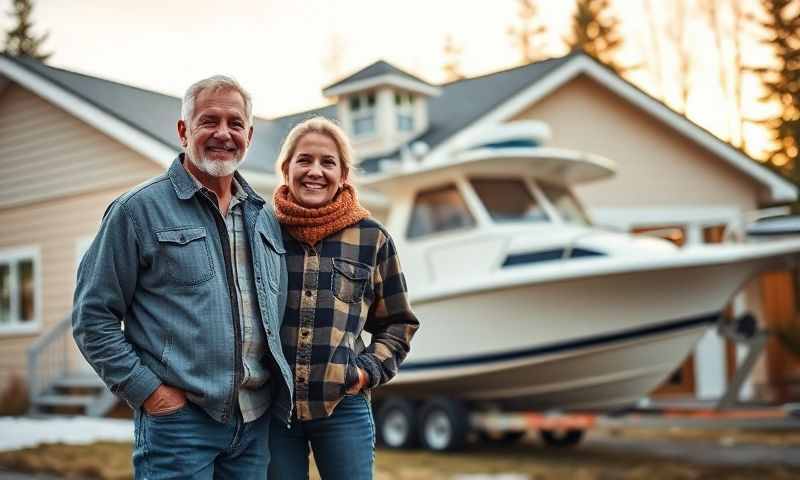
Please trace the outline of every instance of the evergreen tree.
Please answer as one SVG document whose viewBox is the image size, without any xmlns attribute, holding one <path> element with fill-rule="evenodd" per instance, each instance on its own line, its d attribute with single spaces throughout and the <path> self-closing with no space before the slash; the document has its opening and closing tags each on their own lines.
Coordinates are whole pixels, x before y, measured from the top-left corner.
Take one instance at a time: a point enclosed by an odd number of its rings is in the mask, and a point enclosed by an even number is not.
<svg viewBox="0 0 800 480">
<path fill-rule="evenodd" d="M 545 51 L 545 37 L 547 30 L 544 24 L 539 17 L 538 6 L 535 0 L 518 0 L 518 13 L 519 25 L 512 26 L 508 28 L 507 33 L 511 39 L 515 47 L 519 49 L 521 57 L 523 63 L 530 63 L 538 61 L 548 57 Z"/>
<path fill-rule="evenodd" d="M 32 0 L 13 0 L 12 11 L 7 13 L 16 19 L 16 24 L 12 29 L 7 31 L 6 34 L 4 53 L 11 56 L 28 56 L 43 61 L 50 57 L 52 53 L 42 53 L 41 47 L 48 37 L 47 33 L 38 37 L 34 36 L 32 29 L 32 24 L 31 15 L 33 8 Z"/>
<path fill-rule="evenodd" d="M 600 61 L 619 73 L 625 70 L 614 59 L 615 53 L 622 43 L 622 38 L 618 30 L 619 26 L 619 21 L 611 12 L 609 0 L 576 0 L 576 8 L 572 21 L 572 34 L 565 40 L 571 51 L 581 50 Z"/>
<path fill-rule="evenodd" d="M 756 69 L 760 76 L 765 92 L 761 100 L 776 102 L 780 105 L 780 111 L 773 117 L 761 122 L 769 129 L 773 142 L 772 148 L 768 153 L 768 160 L 772 166 L 789 175 L 795 183 L 800 184 L 800 169 L 797 164 L 800 157 L 798 153 L 800 146 L 800 3 L 796 0 L 761 0 L 762 7 L 766 15 L 761 25 L 769 34 L 763 41 L 773 49 L 776 59 L 773 65 Z"/>
<path fill-rule="evenodd" d="M 461 68 L 461 60 L 462 48 L 457 45 L 452 35 L 447 34 L 445 38 L 444 51 L 445 60 L 442 68 L 444 72 L 446 82 L 451 82 L 465 78 Z"/>
</svg>

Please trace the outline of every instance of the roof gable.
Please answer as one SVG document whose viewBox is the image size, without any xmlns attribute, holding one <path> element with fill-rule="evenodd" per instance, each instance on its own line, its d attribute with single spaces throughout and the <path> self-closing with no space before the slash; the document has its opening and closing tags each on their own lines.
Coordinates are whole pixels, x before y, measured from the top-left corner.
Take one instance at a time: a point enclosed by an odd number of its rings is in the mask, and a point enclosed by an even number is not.
<svg viewBox="0 0 800 480">
<path fill-rule="evenodd" d="M 323 88 L 323 94 L 328 97 L 337 96 L 369 89 L 382 85 L 390 85 L 431 96 L 439 94 L 439 89 L 433 85 L 421 79 L 382 60 L 380 60 L 343 79 Z"/>
</svg>

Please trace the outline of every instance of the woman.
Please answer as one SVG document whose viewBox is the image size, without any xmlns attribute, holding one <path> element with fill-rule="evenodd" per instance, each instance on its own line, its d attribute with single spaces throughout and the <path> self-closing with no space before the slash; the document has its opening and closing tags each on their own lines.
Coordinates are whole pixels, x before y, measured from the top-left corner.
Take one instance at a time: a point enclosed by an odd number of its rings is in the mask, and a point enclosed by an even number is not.
<svg viewBox="0 0 800 480">
<path fill-rule="evenodd" d="M 408 304 L 405 282 L 392 240 L 387 232 L 359 203 L 351 181 L 352 149 L 344 132 L 329 120 L 319 117 L 304 121 L 292 129 L 283 145 L 277 165 L 284 182 L 276 191 L 273 198 L 276 215 L 282 226 L 289 274 L 287 304 L 281 336 L 284 351 L 294 374 L 295 392 L 294 414 L 289 427 L 273 421 L 270 433 L 270 479 L 307 479 L 309 445 L 323 480 L 351 480 L 372 479 L 375 434 L 368 391 L 392 379 L 407 354 L 418 323 Z M 367 347 L 360 337 L 364 329 L 373 335 Z"/>
</svg>

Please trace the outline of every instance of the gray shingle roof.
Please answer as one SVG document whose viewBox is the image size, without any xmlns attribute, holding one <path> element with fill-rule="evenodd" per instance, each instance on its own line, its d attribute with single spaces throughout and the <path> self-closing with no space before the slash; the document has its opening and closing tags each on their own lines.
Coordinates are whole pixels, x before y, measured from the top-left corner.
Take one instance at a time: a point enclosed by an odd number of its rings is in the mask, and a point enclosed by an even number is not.
<svg viewBox="0 0 800 480">
<path fill-rule="evenodd" d="M 176 123 L 180 116 L 181 99 L 156 92 L 49 66 L 35 60 L 24 58 L 9 58 L 90 103 L 179 152 L 181 148 L 177 135 Z M 292 126 L 310 114 L 300 113 L 272 120 L 256 118 L 253 143 L 245 166 L 249 169 L 272 172 L 274 160 L 278 153 L 281 143 Z M 335 112 L 335 105 L 313 111 L 332 116 Z"/>
<path fill-rule="evenodd" d="M 430 83 L 417 77 L 394 66 L 383 60 L 380 60 L 372 64 L 343 79 L 323 88 L 325 90 L 340 86 L 345 84 L 383 75 L 392 74 L 407 78 L 414 81 L 430 85 Z"/>
<path fill-rule="evenodd" d="M 179 117 L 181 100 L 175 97 L 103 79 L 48 66 L 32 59 L 14 58 L 13 60 L 73 93 L 178 151 L 180 147 L 177 137 L 175 124 Z M 429 129 L 417 139 L 434 147 L 517 93 L 523 88 L 532 84 L 568 60 L 570 56 L 547 60 L 503 71 L 442 85 L 442 95 L 429 98 Z M 248 156 L 247 168 L 271 172 L 283 140 L 293 125 L 318 114 L 336 120 L 336 105 L 323 107 L 272 119 L 256 118 L 253 145 Z M 402 74 L 418 81 L 423 81 L 383 61 L 378 61 L 335 85 L 389 72 Z M 378 170 L 378 157 L 363 160 L 360 167 L 367 172 Z"/>
<path fill-rule="evenodd" d="M 67 90 L 172 148 L 176 151 L 180 150 L 175 126 L 180 114 L 180 99 L 175 97 L 103 79 L 48 66 L 31 59 L 4 56 Z M 417 138 L 434 148 L 528 86 L 533 84 L 580 53 L 573 53 L 563 57 L 547 60 L 481 76 L 441 85 L 441 95 L 428 98 L 429 112 L 429 129 Z M 299 122 L 318 114 L 336 120 L 336 105 L 322 107 L 273 119 L 256 118 L 253 144 L 246 164 L 248 169 L 271 172 L 281 144 L 290 129 Z M 401 73 L 418 81 L 422 81 L 383 61 L 379 61 L 334 85 L 388 72 Z M 359 167 L 366 172 L 376 172 L 380 158 L 396 156 L 398 152 L 391 152 L 378 158 L 363 159 Z M 717 141 L 734 150 L 734 147 L 714 137 Z M 697 128 L 704 131 L 700 126 L 693 124 Z"/>
</svg>

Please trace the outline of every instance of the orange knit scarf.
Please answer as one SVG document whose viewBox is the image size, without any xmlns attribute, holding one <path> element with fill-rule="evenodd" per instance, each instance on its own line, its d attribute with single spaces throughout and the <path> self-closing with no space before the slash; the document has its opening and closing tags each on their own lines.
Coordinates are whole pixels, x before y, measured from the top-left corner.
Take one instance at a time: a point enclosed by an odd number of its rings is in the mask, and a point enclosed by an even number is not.
<svg viewBox="0 0 800 480">
<path fill-rule="evenodd" d="M 298 204 L 290 192 L 288 186 L 282 185 L 277 188 L 273 196 L 275 211 L 278 221 L 285 226 L 289 234 L 298 240 L 313 246 L 322 239 L 347 227 L 352 225 L 369 216 L 369 212 L 359 204 L 356 193 L 352 186 L 345 184 L 330 203 L 320 208 L 307 208 Z"/>
</svg>

